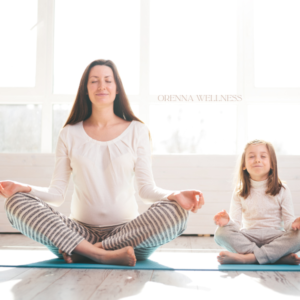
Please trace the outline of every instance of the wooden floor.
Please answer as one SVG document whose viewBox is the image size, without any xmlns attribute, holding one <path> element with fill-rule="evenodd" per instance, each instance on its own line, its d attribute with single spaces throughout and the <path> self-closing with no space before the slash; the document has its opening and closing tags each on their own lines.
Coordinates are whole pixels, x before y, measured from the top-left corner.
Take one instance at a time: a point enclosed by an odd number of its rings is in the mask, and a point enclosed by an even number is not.
<svg viewBox="0 0 300 300">
<path fill-rule="evenodd" d="M 270 300 L 276 299 L 299 298 L 300 294 L 300 273 L 294 272 L 222 272 L 214 271 L 210 272 L 196 271 L 158 271 L 104 270 L 54 269 L 0 268 L 0 299 L 6 300 L 11 299 L 49 299 L 53 300 L 62 299 L 108 299 L 149 299 L 153 300 L 168 299 L 182 299 L 186 300 L 195 299 L 240 299 L 261 299 L 268 295 Z M 220 250 L 219 246 L 215 244 L 212 237 L 193 237 L 183 236 L 161 247 L 158 251 L 173 252 L 196 252 L 201 253 L 212 252 L 217 254 Z M 15 249 L 42 250 L 48 251 L 45 247 L 19 234 L 0 234 L 0 255 L 2 250 Z"/>
</svg>

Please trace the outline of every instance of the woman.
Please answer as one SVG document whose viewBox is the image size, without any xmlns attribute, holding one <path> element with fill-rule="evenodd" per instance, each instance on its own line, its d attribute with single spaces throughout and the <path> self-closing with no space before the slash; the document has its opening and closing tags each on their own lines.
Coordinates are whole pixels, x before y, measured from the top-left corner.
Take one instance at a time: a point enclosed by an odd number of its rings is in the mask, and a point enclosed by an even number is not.
<svg viewBox="0 0 300 300">
<path fill-rule="evenodd" d="M 87 67 L 83 74 L 75 101 L 69 117 L 59 136 L 56 152 L 56 162 L 50 188 L 36 187 L 9 181 L 0 182 L 0 193 L 7 198 L 6 205 L 7 216 L 12 225 L 25 235 L 45 245 L 59 257 L 61 253 L 67 263 L 89 259 L 99 263 L 134 266 L 136 261 L 145 259 L 161 245 L 175 238 L 185 230 L 189 210 L 196 212 L 204 203 L 202 192 L 195 190 L 189 190 L 174 192 L 161 189 L 155 186 L 151 169 L 151 159 L 149 135 L 147 128 L 132 112 L 116 67 L 111 60 L 95 60 Z M 48 204 L 59 206 L 64 200 L 71 172 L 74 183 L 74 192 L 72 197 L 71 214 L 69 218 L 55 211 Z M 135 176 L 140 197 L 155 203 L 144 213 L 138 216 L 137 204 L 135 200 L 133 182 Z"/>
</svg>

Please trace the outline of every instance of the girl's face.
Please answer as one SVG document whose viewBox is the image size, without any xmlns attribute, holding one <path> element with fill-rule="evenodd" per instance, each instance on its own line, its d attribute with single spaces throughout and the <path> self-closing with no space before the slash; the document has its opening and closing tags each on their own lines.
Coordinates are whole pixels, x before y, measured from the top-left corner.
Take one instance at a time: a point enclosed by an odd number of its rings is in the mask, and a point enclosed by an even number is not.
<svg viewBox="0 0 300 300">
<path fill-rule="evenodd" d="M 89 97 L 93 105 L 100 106 L 104 106 L 113 105 L 117 93 L 118 93 L 116 84 L 114 78 L 113 72 L 111 68 L 107 66 L 103 65 L 98 65 L 93 67 L 90 71 L 87 85 L 87 89 Z"/>
<path fill-rule="evenodd" d="M 250 175 L 251 179 L 255 180 L 256 181 L 262 181 L 268 178 L 269 172 L 271 168 L 271 165 L 269 152 L 265 144 L 259 144 L 257 145 L 251 145 L 246 149 L 245 158 L 245 166 L 244 170 L 247 169 L 247 170 Z"/>
</svg>

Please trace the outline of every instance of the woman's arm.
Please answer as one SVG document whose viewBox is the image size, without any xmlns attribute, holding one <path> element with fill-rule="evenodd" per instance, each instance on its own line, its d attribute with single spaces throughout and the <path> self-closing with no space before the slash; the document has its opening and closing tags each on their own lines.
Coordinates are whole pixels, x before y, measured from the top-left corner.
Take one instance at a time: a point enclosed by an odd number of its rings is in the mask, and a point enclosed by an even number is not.
<svg viewBox="0 0 300 300">
<path fill-rule="evenodd" d="M 196 190 L 192 190 L 174 191 L 167 190 L 157 187 L 154 181 L 152 170 L 151 159 L 151 148 L 148 129 L 143 124 L 138 132 L 137 157 L 135 165 L 135 172 L 138 189 L 140 197 L 150 202 L 155 202 L 161 200 L 173 200 L 177 202 L 182 208 L 196 212 L 204 204 L 204 200 L 203 195 L 200 191 Z"/>
<path fill-rule="evenodd" d="M 39 198 L 49 204 L 56 206 L 60 206 L 64 201 L 68 185 L 71 172 L 70 161 L 68 156 L 68 152 L 65 140 L 66 129 L 63 129 L 60 133 L 57 145 L 56 152 L 56 158 L 54 172 L 52 178 L 51 183 L 49 187 L 40 187 L 29 185 L 24 184 L 12 181 L 8 181 L 0 182 L 0 191 L 3 196 L 7 198 L 18 192 L 28 193 Z"/>
<path fill-rule="evenodd" d="M 151 147 L 150 143 L 148 130 L 146 126 L 141 124 L 137 132 L 138 136 L 136 137 L 137 141 L 136 157 L 135 168 L 135 174 L 138 190 L 139 196 L 143 199 L 149 202 L 155 202 L 161 200 L 167 200 L 167 197 L 173 193 L 174 191 L 164 189 L 157 187 L 154 181 L 152 170 L 151 157 Z"/>
</svg>

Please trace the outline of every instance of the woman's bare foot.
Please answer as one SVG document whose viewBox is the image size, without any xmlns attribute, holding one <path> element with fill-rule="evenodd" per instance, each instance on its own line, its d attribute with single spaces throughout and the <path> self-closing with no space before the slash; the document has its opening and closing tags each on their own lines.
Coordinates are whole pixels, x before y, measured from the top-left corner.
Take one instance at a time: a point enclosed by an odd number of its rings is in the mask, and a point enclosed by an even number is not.
<svg viewBox="0 0 300 300">
<path fill-rule="evenodd" d="M 66 253 L 61 250 L 59 250 L 59 253 L 62 254 L 64 259 L 66 263 L 89 263 L 93 262 L 92 260 L 86 257 L 79 254 L 74 253 L 71 255 L 66 254 Z M 93 245 L 99 248 L 102 248 L 102 244 L 100 241 L 99 243 L 96 243 Z"/>
<path fill-rule="evenodd" d="M 300 258 L 297 254 L 293 253 L 290 254 L 285 256 L 279 259 L 276 263 L 277 264 L 284 264 L 295 265 L 299 265 L 300 263 Z"/>
<path fill-rule="evenodd" d="M 105 251 L 105 254 L 100 254 L 97 258 L 93 259 L 94 261 L 105 264 L 121 265 L 130 266 L 135 266 L 136 262 L 136 259 L 133 247 L 129 246 L 126 247 L 121 249 L 115 250 L 102 250 Z"/>
<path fill-rule="evenodd" d="M 244 254 L 232 253 L 227 251 L 223 251 L 221 252 L 220 252 L 218 257 L 217 258 L 219 263 L 222 264 L 253 264 L 257 263 L 257 261 L 254 254 L 252 253 L 248 254 Z"/>
<path fill-rule="evenodd" d="M 85 240 L 76 247 L 74 251 L 75 253 L 70 256 L 66 254 L 59 250 L 63 255 L 64 259 L 67 263 L 82 262 L 89 262 L 94 261 L 98 263 L 105 264 L 122 265 L 131 266 L 135 266 L 136 262 L 136 259 L 133 247 L 129 246 L 116 250 L 106 250 L 102 248 L 102 244 L 98 243 L 93 245 L 89 244 Z"/>
<path fill-rule="evenodd" d="M 72 255 L 69 255 L 63 252 L 58 252 L 61 253 L 63 255 L 63 259 L 64 259 L 66 263 L 89 263 L 93 262 L 92 260 L 84 256 L 77 254 L 73 253 Z M 60 249 L 59 251 L 61 251 Z"/>
</svg>

